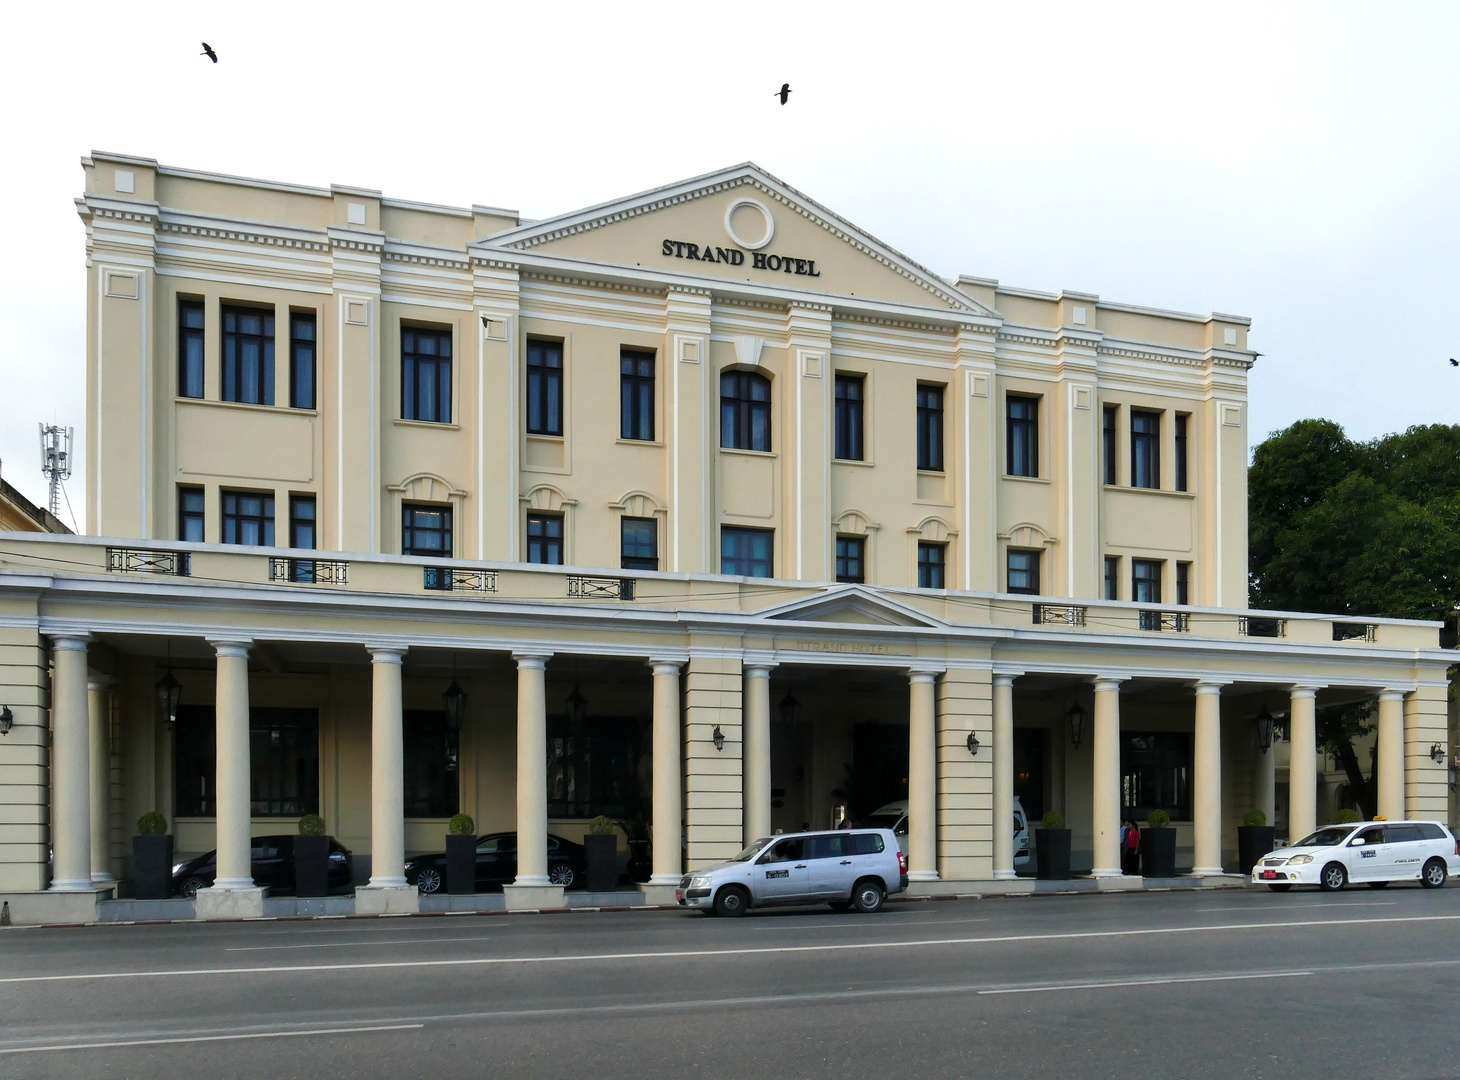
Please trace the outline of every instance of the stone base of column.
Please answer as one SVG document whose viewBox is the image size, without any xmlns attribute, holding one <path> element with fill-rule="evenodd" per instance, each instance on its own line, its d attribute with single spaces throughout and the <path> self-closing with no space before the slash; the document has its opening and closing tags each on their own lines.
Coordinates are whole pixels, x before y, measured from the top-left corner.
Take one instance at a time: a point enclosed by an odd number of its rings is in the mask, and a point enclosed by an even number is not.
<svg viewBox="0 0 1460 1080">
<path fill-rule="evenodd" d="M 926 882 L 939 880 L 939 875 L 937 871 L 929 870 L 917 870 L 909 872 L 908 877 L 910 882 Z"/>
<path fill-rule="evenodd" d="M 651 882 L 640 884 L 638 888 L 645 898 L 645 904 L 651 906 L 676 905 L 677 901 L 676 895 L 678 882 L 668 884 Z"/>
<path fill-rule="evenodd" d="M 562 908 L 566 906 L 564 890 L 562 886 L 547 884 L 508 884 L 503 886 L 504 897 L 508 911 L 525 911 Z"/>
<path fill-rule="evenodd" d="M 243 888 L 205 888 L 197 891 L 195 905 L 195 911 L 197 919 L 228 919 L 259 918 L 263 917 L 263 901 L 267 891 L 263 887 L 254 886 Z"/>
<path fill-rule="evenodd" d="M 356 914 L 382 915 L 392 914 L 411 914 L 420 911 L 420 895 L 416 887 L 408 885 L 368 885 L 357 887 L 354 893 Z"/>
<path fill-rule="evenodd" d="M 98 901 L 111 898 L 112 889 L 54 890 L 26 892 L 0 892 L 0 916 L 8 913 L 9 925 L 35 925 L 92 923 L 98 921 Z"/>
<path fill-rule="evenodd" d="M 1193 877 L 1198 877 L 1221 876 L 1225 873 L 1221 867 L 1194 867 L 1190 874 Z"/>
<path fill-rule="evenodd" d="M 94 874 L 91 879 L 92 888 L 105 889 L 115 889 L 118 883 L 115 875 L 109 873 Z"/>
<path fill-rule="evenodd" d="M 1118 867 L 1113 867 L 1109 868 L 1095 868 L 1090 871 L 1089 876 L 1097 879 L 1123 876 L 1123 871 Z"/>
<path fill-rule="evenodd" d="M 994 880 L 1013 880 L 1017 878 L 1017 873 L 1012 870 L 998 870 L 994 871 Z"/>
</svg>

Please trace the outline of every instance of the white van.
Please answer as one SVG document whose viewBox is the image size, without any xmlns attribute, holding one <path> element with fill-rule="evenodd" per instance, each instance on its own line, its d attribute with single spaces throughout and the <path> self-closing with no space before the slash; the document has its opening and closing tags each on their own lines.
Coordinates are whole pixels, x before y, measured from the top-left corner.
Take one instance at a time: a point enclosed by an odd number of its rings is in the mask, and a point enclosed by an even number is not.
<svg viewBox="0 0 1460 1080">
<path fill-rule="evenodd" d="M 900 851 L 906 856 L 908 829 L 908 800 L 898 800 L 885 804 L 857 824 L 857 828 L 890 828 L 897 839 Z M 1030 861 L 1030 835 L 1027 817 L 1020 799 L 1016 796 L 1013 802 L 1014 857 L 1014 869 L 1026 868 Z"/>
</svg>

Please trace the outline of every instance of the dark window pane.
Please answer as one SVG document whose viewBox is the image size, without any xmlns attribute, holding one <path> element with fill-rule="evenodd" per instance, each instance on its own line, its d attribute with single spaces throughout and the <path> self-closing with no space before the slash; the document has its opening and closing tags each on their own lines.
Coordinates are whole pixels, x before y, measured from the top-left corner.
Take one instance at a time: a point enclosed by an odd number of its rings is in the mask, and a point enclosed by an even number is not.
<svg viewBox="0 0 1460 1080">
<path fill-rule="evenodd" d="M 553 514 L 529 514 L 527 518 L 527 562 L 550 565 L 563 565 L 563 519 L 561 515 Z"/>
<path fill-rule="evenodd" d="M 222 308 L 222 399 L 226 401 L 273 405 L 274 365 L 274 317 L 272 311 L 226 306 Z"/>
<path fill-rule="evenodd" d="M 1103 467 L 1104 473 L 1103 482 L 1107 485 L 1118 485 L 1118 405 L 1105 405 L 1103 412 Z"/>
<path fill-rule="evenodd" d="M 179 300 L 178 387 L 179 397 L 202 398 L 204 394 L 204 306 L 202 302 L 191 300 Z"/>
<path fill-rule="evenodd" d="M 1119 600 L 1119 557 L 1106 556 L 1104 560 L 1104 595 L 1106 600 Z"/>
<path fill-rule="evenodd" d="M 1188 432 L 1189 414 L 1176 414 L 1175 419 L 1175 489 L 1183 492 L 1188 490 Z"/>
<path fill-rule="evenodd" d="M 450 423 L 452 419 L 451 386 L 451 331 L 447 329 L 402 328 L 402 419 L 439 423 Z"/>
<path fill-rule="evenodd" d="M 533 434 L 562 435 L 562 391 L 562 343 L 554 341 L 529 340 L 527 347 L 527 391 L 526 395 L 527 431 Z"/>
<path fill-rule="evenodd" d="M 318 714 L 315 709 L 250 708 L 250 783 L 251 817 L 295 817 L 318 812 L 319 768 Z M 175 812 L 178 817 L 216 817 L 215 712 L 211 705 L 182 705 L 179 710 L 174 742 Z"/>
<path fill-rule="evenodd" d="M 1040 551 L 1011 549 L 1007 553 L 1007 592 L 1014 593 L 1038 594 L 1040 590 Z"/>
<path fill-rule="evenodd" d="M 1161 586 L 1162 562 L 1158 560 L 1132 559 L 1132 600 L 1138 603 L 1150 603 L 1159 604 L 1161 600 Z"/>
<path fill-rule="evenodd" d="M 837 582 L 860 583 L 865 581 L 864 561 L 865 539 L 861 537 L 851 537 L 837 536 L 836 541 L 836 578 Z"/>
<path fill-rule="evenodd" d="M 922 470 L 943 471 L 943 387 L 919 385 L 917 389 L 917 467 Z"/>
<path fill-rule="evenodd" d="M 623 350 L 621 354 L 621 437 L 625 439 L 652 441 L 654 437 L 654 354 L 637 351 Z"/>
<path fill-rule="evenodd" d="M 593 716 L 576 727 L 568 716 L 550 714 L 547 718 L 548 742 L 548 815 L 552 818 L 591 818 L 600 814 L 623 817 L 638 803 L 638 764 L 647 736 L 637 719 Z"/>
<path fill-rule="evenodd" d="M 762 578 L 773 577 L 772 541 L 773 530 L 735 527 L 722 527 L 721 572 L 725 574 Z"/>
<path fill-rule="evenodd" d="M 1191 819 L 1191 735 L 1184 733 L 1149 733 L 1121 732 L 1122 819 L 1144 821 L 1152 809 L 1166 810 L 1174 820 L 1186 821 Z"/>
<path fill-rule="evenodd" d="M 205 538 L 204 525 L 204 490 L 199 488 L 179 488 L 179 539 L 187 541 L 203 542 Z"/>
<path fill-rule="evenodd" d="M 1009 475 L 1032 477 L 1038 477 L 1038 399 L 1010 395 L 1007 400 L 1007 422 L 1006 429 L 1007 455 L 1006 470 Z"/>
<path fill-rule="evenodd" d="M 1176 604 L 1184 606 L 1190 604 L 1190 574 L 1191 564 L 1187 562 L 1177 562 L 1176 567 L 1176 587 L 1177 593 Z"/>
<path fill-rule="evenodd" d="M 941 543 L 927 542 L 918 542 L 918 588 L 945 589 L 945 565 L 946 545 Z"/>
<path fill-rule="evenodd" d="M 835 381 L 835 440 L 834 457 L 844 460 L 863 460 L 864 418 L 864 380 L 860 376 L 838 375 Z"/>
<path fill-rule="evenodd" d="M 1159 460 L 1160 417 L 1157 413 L 1133 411 L 1131 415 L 1131 486 L 1145 488 L 1160 488 Z"/>
<path fill-rule="evenodd" d="M 316 407 L 316 319 L 313 314 L 301 313 L 291 313 L 291 407 L 311 410 Z"/>
<path fill-rule="evenodd" d="M 316 547 L 315 527 L 316 521 L 315 511 L 316 507 L 315 498 L 311 496 L 293 496 L 290 501 L 291 509 L 290 534 L 290 547 L 312 549 Z"/>
<path fill-rule="evenodd" d="M 402 554 L 431 557 L 435 556 L 452 557 L 452 511 L 450 507 L 428 504 L 407 504 L 402 505 Z"/>
<path fill-rule="evenodd" d="M 769 452 L 771 448 L 770 383 L 765 377 L 753 372 L 729 371 L 721 376 L 721 447 Z"/>
<path fill-rule="evenodd" d="M 656 519 L 624 517 L 621 526 L 621 567 L 627 569 L 658 570 L 657 544 L 658 524 Z"/>
<path fill-rule="evenodd" d="M 458 734 L 449 730 L 445 711 L 403 710 L 404 818 L 448 818 L 459 811 L 459 753 Z"/>
<path fill-rule="evenodd" d="M 222 495 L 222 526 L 221 543 L 258 546 L 274 546 L 274 496 L 257 493 L 224 491 Z"/>
</svg>

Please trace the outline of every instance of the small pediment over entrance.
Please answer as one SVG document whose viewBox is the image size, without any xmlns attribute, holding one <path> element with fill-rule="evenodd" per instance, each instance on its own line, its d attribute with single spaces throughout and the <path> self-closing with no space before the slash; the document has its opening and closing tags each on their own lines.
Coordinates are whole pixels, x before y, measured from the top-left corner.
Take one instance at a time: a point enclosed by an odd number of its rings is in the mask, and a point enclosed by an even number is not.
<svg viewBox="0 0 1460 1080">
<path fill-rule="evenodd" d="M 770 620 L 866 625 L 899 626 L 937 628 L 946 624 L 927 614 L 855 585 L 836 586 L 817 596 L 802 599 L 761 612 L 761 617 Z"/>
</svg>

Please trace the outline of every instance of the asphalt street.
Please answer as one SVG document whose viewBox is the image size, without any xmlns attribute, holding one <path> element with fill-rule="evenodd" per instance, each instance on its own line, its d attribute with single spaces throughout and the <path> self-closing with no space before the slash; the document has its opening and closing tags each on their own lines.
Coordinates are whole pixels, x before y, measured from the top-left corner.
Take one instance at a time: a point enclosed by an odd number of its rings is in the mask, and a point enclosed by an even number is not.
<svg viewBox="0 0 1460 1080">
<path fill-rule="evenodd" d="M 898 903 L 871 917 L 800 908 L 725 920 L 672 911 L 397 918 L 0 930 L 0 1077 L 454 1077 L 609 1078 L 708 1077 L 1080 1077 L 1143 1078 L 1460 1077 L 1460 885 L 1434 891 L 1408 886 L 1278 895 L 1262 889 Z"/>
</svg>

